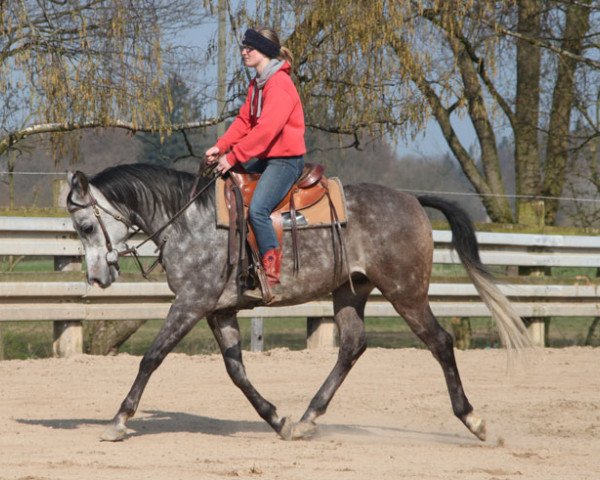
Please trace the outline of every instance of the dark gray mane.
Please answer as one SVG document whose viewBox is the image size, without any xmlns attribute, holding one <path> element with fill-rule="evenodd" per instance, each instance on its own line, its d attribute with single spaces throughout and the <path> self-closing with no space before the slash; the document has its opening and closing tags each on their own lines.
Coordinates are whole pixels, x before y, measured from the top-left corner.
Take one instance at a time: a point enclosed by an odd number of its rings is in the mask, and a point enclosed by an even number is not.
<svg viewBox="0 0 600 480">
<path fill-rule="evenodd" d="M 128 216 L 134 213 L 164 211 L 170 218 L 187 203 L 195 177 L 192 174 L 149 164 L 127 164 L 107 168 L 93 177 L 89 182 L 94 186 L 123 214 Z M 206 206 L 210 203 L 214 203 L 214 189 L 208 188 L 196 201 Z M 201 177 L 198 189 L 200 189 L 208 182 L 208 178 Z"/>
</svg>

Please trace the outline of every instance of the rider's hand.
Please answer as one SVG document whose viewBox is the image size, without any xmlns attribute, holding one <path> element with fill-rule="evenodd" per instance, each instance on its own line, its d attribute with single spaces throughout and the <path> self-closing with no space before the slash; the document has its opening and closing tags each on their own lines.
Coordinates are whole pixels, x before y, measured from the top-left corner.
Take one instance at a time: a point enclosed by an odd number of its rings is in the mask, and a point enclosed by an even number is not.
<svg viewBox="0 0 600 480">
<path fill-rule="evenodd" d="M 219 158 L 220 150 L 217 146 L 214 146 L 210 148 L 205 152 L 206 163 L 210 165 L 211 164 L 215 163 Z"/>
<path fill-rule="evenodd" d="M 232 168 L 232 166 L 228 161 L 226 157 L 226 155 L 223 155 L 219 157 L 217 161 L 218 163 L 216 168 L 217 172 L 221 175 L 225 174 L 228 170 Z"/>
</svg>

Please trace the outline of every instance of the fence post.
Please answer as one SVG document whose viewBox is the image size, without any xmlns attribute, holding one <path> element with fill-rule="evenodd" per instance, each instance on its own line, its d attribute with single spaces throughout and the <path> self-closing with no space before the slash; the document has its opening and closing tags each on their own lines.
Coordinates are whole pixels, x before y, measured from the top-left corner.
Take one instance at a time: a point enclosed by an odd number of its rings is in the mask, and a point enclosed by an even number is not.
<svg viewBox="0 0 600 480">
<path fill-rule="evenodd" d="M 307 317 L 307 349 L 319 349 L 337 347 L 338 341 L 338 328 L 334 321 L 333 317 Z"/>
<path fill-rule="evenodd" d="M 536 228 L 541 229 L 545 226 L 545 205 L 543 200 L 533 200 L 531 201 L 524 201 L 518 202 L 517 209 L 518 222 L 525 225 Z M 545 347 L 550 320 L 542 317 L 528 317 L 523 319 L 529 333 L 531 339 L 534 346 Z M 522 276 L 527 276 L 542 277 L 546 275 L 551 275 L 551 271 L 550 267 L 518 267 L 518 274 Z"/>
<path fill-rule="evenodd" d="M 262 352 L 264 349 L 264 338 L 263 317 L 251 317 L 251 352 Z"/>
<path fill-rule="evenodd" d="M 54 321 L 54 330 L 53 353 L 55 357 L 66 357 L 77 354 L 83 353 L 83 326 L 81 321 Z M 82 267 L 82 262 L 80 257 L 65 256 L 54 257 L 54 271 L 80 271 Z M 66 198 L 69 188 L 66 180 L 54 180 L 53 189 L 53 198 L 55 207 L 66 207 Z"/>
<path fill-rule="evenodd" d="M 544 318 L 533 317 L 529 318 L 524 318 L 526 324 L 529 335 L 533 345 L 540 347 L 545 347 L 546 341 L 545 342 L 546 330 L 546 324 Z"/>
<path fill-rule="evenodd" d="M 62 358 L 83 353 L 83 327 L 81 321 L 54 321 L 54 332 L 53 353 L 55 357 L 59 357 Z"/>
</svg>

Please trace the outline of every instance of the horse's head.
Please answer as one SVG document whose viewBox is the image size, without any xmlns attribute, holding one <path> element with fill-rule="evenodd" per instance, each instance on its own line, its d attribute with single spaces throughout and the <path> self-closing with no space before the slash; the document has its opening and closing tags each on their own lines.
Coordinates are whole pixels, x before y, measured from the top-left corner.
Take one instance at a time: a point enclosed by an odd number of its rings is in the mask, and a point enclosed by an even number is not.
<svg viewBox="0 0 600 480">
<path fill-rule="evenodd" d="M 128 226 L 115 209 L 106 199 L 99 190 L 93 187 L 82 172 L 77 171 L 73 173 L 69 172 L 68 177 L 70 189 L 67 199 L 67 207 L 72 219 L 73 225 L 84 247 L 87 267 L 87 280 L 90 285 L 97 285 L 103 288 L 110 286 L 118 277 L 119 273 L 118 264 L 118 251 L 126 248 L 125 242 L 128 237 Z"/>
</svg>

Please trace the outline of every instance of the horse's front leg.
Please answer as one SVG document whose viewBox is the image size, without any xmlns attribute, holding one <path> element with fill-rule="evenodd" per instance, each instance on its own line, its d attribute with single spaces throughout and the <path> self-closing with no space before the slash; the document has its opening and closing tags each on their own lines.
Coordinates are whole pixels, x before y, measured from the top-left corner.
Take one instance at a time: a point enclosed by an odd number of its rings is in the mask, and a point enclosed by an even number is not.
<svg viewBox="0 0 600 480">
<path fill-rule="evenodd" d="M 200 309 L 196 302 L 186 302 L 177 299 L 171 307 L 165 323 L 158 333 L 151 346 L 142 359 L 139 368 L 137 376 L 128 394 L 122 403 L 117 414 L 101 436 L 102 441 L 116 441 L 123 440 L 126 435 L 126 421 L 135 414 L 142 394 L 151 375 L 158 367 L 167 355 L 206 313 L 204 310 Z"/>
<path fill-rule="evenodd" d="M 251 403 L 259 415 L 284 439 L 291 439 L 292 421 L 287 417 L 280 419 L 276 411 L 276 407 L 261 396 L 248 379 L 243 362 L 239 327 L 235 311 L 231 310 L 217 311 L 207 317 L 208 322 L 219 345 L 229 375 L 236 386 L 241 390 Z"/>
</svg>

